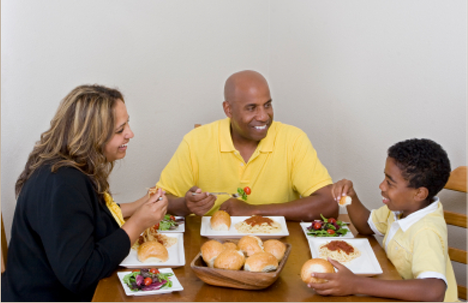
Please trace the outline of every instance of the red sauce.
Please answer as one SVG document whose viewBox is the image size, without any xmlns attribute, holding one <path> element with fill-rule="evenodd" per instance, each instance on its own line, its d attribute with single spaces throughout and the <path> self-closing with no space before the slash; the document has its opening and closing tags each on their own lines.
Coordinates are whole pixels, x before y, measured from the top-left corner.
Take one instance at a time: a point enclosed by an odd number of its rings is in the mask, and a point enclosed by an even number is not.
<svg viewBox="0 0 468 303">
<path fill-rule="evenodd" d="M 348 255 L 354 252 L 354 248 L 344 241 L 336 240 L 337 241 L 332 241 L 324 246 L 325 247 L 329 250 L 332 251 L 340 251 L 340 250 L 344 252 Z"/>
<path fill-rule="evenodd" d="M 273 221 L 274 220 L 257 215 L 255 215 L 250 218 L 246 219 L 244 222 L 249 225 L 251 226 L 260 225 L 264 223 L 266 223 L 270 226 L 272 225 Z"/>
</svg>

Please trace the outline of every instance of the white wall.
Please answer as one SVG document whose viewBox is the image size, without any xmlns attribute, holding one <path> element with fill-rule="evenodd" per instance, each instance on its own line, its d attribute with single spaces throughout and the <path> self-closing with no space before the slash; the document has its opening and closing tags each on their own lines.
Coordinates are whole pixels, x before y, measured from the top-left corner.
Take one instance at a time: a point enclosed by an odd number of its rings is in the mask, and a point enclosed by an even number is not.
<svg viewBox="0 0 468 303">
<path fill-rule="evenodd" d="M 253 69 L 262 72 L 270 82 L 277 120 L 298 126 L 306 131 L 334 180 L 345 178 L 353 180 L 360 197 L 371 209 L 381 205 L 379 185 L 382 179 L 387 148 L 398 141 L 414 137 L 428 137 L 440 143 L 447 151 L 454 167 L 466 164 L 467 14 L 466 0 L 410 0 L 378 1 L 371 0 L 323 1 L 314 0 L 166 1 L 81 0 L 77 1 L 43 0 L 3 0 L 1 4 L 1 140 L 1 201 L 8 239 L 15 204 L 14 185 L 35 142 L 48 127 L 60 100 L 78 84 L 96 83 L 119 88 L 125 95 L 135 137 L 131 142 L 125 159 L 118 164 L 111 177 L 111 188 L 118 202 L 131 201 L 143 195 L 146 188 L 155 184 L 161 171 L 177 147 L 183 135 L 197 123 L 206 123 L 224 117 L 221 105 L 224 80 L 232 73 L 244 69 Z"/>
</svg>

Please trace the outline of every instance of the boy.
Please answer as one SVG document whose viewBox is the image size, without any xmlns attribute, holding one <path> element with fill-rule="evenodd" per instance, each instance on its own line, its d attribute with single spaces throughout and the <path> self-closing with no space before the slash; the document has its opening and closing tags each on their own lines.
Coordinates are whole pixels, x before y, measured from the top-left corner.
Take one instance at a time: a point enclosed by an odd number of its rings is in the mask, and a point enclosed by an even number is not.
<svg viewBox="0 0 468 303">
<path fill-rule="evenodd" d="M 396 144 L 389 148 L 384 172 L 385 177 L 380 186 L 384 206 L 376 210 L 369 211 L 361 202 L 354 191 L 352 182 L 345 179 L 334 184 L 332 188 L 333 197 L 338 201 L 342 196 L 349 195 L 352 199 L 352 203 L 346 207 L 350 218 L 359 233 L 368 235 L 374 233 L 385 237 L 383 243 L 387 255 L 404 280 L 381 280 L 355 275 L 343 265 L 336 261 L 329 259 L 339 272 L 330 274 L 312 273 L 313 277 L 329 280 L 322 284 L 312 283 L 308 285 L 321 295 L 331 295 L 342 296 L 352 294 L 364 294 L 373 296 L 415 301 L 457 301 L 458 297 L 456 281 L 447 250 L 447 228 L 443 215 L 443 208 L 436 194 L 445 186 L 450 174 L 450 163 L 446 153 L 439 144 L 427 139 L 410 139 Z"/>
</svg>

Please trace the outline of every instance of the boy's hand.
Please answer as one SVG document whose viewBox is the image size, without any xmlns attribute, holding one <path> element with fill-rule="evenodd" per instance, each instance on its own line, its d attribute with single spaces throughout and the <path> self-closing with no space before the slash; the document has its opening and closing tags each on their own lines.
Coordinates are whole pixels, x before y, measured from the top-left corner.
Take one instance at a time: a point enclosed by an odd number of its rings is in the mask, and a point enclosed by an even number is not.
<svg viewBox="0 0 468 303">
<path fill-rule="evenodd" d="M 343 179 L 333 184 L 331 190 L 332 195 L 335 201 L 339 202 L 342 197 L 345 196 L 349 196 L 354 200 L 356 194 L 354 190 L 352 181 L 345 179 Z"/>
<path fill-rule="evenodd" d="M 340 263 L 328 257 L 328 261 L 339 271 L 336 273 L 312 273 L 313 277 L 329 280 L 324 283 L 309 283 L 308 287 L 312 288 L 317 294 L 322 295 L 345 296 L 349 295 L 354 294 L 356 290 L 354 286 L 354 282 L 356 282 L 359 277 L 353 273 L 346 267 Z"/>
</svg>

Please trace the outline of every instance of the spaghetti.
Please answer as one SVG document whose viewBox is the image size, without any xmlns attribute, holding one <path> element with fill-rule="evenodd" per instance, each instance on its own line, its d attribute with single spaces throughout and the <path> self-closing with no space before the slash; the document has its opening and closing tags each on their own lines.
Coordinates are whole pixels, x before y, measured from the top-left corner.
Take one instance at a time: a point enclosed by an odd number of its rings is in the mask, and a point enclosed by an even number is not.
<svg viewBox="0 0 468 303">
<path fill-rule="evenodd" d="M 163 234 L 158 233 L 156 226 L 152 226 L 144 231 L 140 236 L 139 238 L 132 247 L 133 249 L 138 250 L 139 246 L 144 243 L 150 241 L 156 241 L 168 248 L 175 244 L 177 242 L 177 238 L 175 237 L 169 237 Z"/>
<path fill-rule="evenodd" d="M 266 233 L 268 234 L 281 232 L 282 229 L 280 224 L 272 219 L 256 215 L 255 215 L 247 219 L 236 224 L 235 223 L 235 227 L 239 233 Z"/>
<path fill-rule="evenodd" d="M 319 250 L 319 257 L 327 260 L 328 257 L 337 261 L 344 263 L 349 262 L 358 257 L 362 254 L 359 250 L 347 242 L 339 240 L 334 240 L 320 245 Z"/>
</svg>

